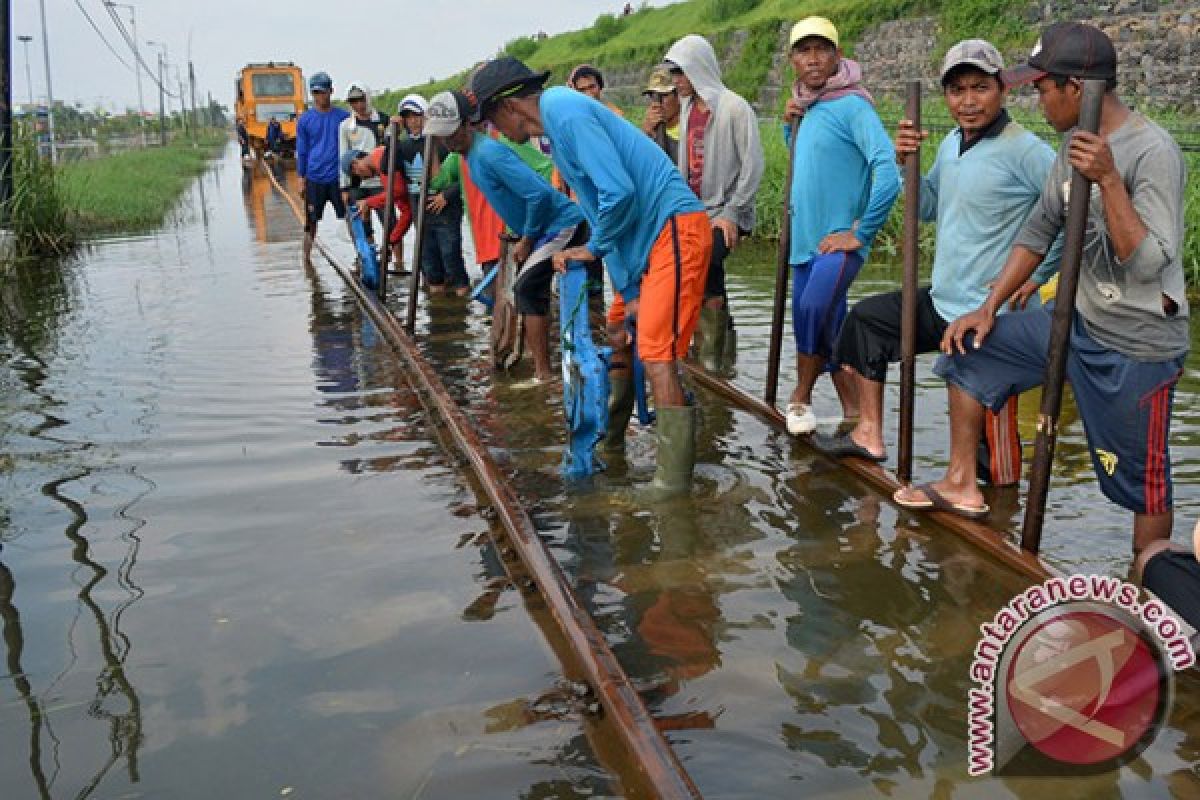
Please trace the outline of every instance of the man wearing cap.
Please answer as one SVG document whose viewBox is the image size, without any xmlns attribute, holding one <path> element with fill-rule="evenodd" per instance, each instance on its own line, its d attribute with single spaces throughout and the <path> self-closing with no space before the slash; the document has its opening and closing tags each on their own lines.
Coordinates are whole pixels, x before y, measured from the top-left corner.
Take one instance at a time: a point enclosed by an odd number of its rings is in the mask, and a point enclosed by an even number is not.
<svg viewBox="0 0 1200 800">
<path fill-rule="evenodd" d="M 678 152 L 680 117 L 680 105 L 678 93 L 672 80 L 669 68 L 665 64 L 655 67 L 645 88 L 641 94 L 649 100 L 642 126 L 643 131 L 655 140 L 673 162 L 677 160 Z"/>
<path fill-rule="evenodd" d="M 724 86 L 716 53 L 706 38 L 692 33 L 673 44 L 664 56 L 680 98 L 680 143 L 676 164 L 705 207 L 712 226 L 713 244 L 700 317 L 698 355 L 705 368 L 715 371 L 720 365 L 733 324 L 728 309 L 724 262 L 727 256 L 754 227 L 756 212 L 756 196 L 764 167 L 757 116 L 747 100 Z"/>
<path fill-rule="evenodd" d="M 1155 540 L 1169 538 L 1173 522 L 1168 429 L 1173 393 L 1189 348 L 1188 307 L 1182 264 L 1184 163 L 1180 149 L 1167 132 L 1141 114 L 1126 107 L 1116 95 L 1116 51 L 1107 36 L 1095 27 L 1075 22 L 1054 24 L 1044 31 L 1027 64 L 1005 74 L 1008 85 L 1034 82 L 1044 116 L 1065 138 L 1035 208 L 1021 230 L 1002 271 L 981 307 L 953 321 L 943 336 L 935 372 L 950 384 L 951 462 L 945 477 L 935 483 L 898 490 L 894 500 L 908 508 L 986 509 L 976 482 L 974 452 L 986 408 L 999 409 L 1009 396 L 1039 385 L 1045 376 L 1052 314 L 1042 308 L 997 315 L 1000 309 L 1034 273 L 1064 225 L 1072 169 L 1094 182 L 1089 197 L 1069 200 L 1088 203 L 1088 218 L 1066 369 L 1083 423 L 1100 488 L 1110 500 L 1134 513 L 1133 549 L 1137 553 Z M 1107 81 L 1098 135 L 1077 131 L 1084 79 Z"/>
<path fill-rule="evenodd" d="M 475 76 L 474 87 L 483 115 L 513 141 L 522 142 L 544 133 L 552 144 L 554 163 L 572 188 L 592 231 L 587 245 L 565 249 L 554 256 L 555 269 L 563 269 L 567 260 L 604 261 L 617 296 L 607 316 L 615 350 L 612 363 L 624 365 L 613 373 L 609 436 L 622 437 L 634 404 L 633 387 L 628 374 L 630 340 L 622 331 L 627 317 L 635 321 L 638 353 L 645 365 L 656 406 L 657 466 L 652 486 L 653 495 L 686 492 L 690 488 L 695 458 L 696 409 L 688 405 L 678 376 L 679 362 L 685 355 L 697 321 L 712 244 L 711 229 L 701 203 L 666 156 L 649 138 L 588 96 L 559 87 L 542 90 L 549 73 L 534 74 L 521 61 L 505 56 L 485 65 Z"/>
<path fill-rule="evenodd" d="M 310 77 L 309 86 L 314 105 L 303 113 L 297 123 L 296 168 L 302 194 L 305 199 L 306 215 L 303 250 L 306 263 L 310 261 L 313 240 L 326 203 L 331 203 L 338 219 L 345 218 L 345 208 L 340 189 L 338 135 L 340 123 L 349 116 L 346 111 L 331 105 L 332 80 L 325 72 L 319 72 Z"/>
<path fill-rule="evenodd" d="M 824 17 L 809 17 L 793 25 L 789 38 L 790 59 L 797 76 L 785 115 L 790 124 L 784 133 L 796 136 L 791 197 L 790 263 L 793 269 L 793 326 L 796 345 L 798 381 L 786 409 L 787 429 L 793 436 L 815 432 L 817 420 L 812 408 L 812 390 L 821 371 L 832 369 L 831 356 L 846 310 L 847 291 L 867 257 L 872 240 L 887 218 L 900 186 L 894 148 L 874 108 L 871 96 L 862 86 L 860 65 L 842 57 L 836 27 Z M 846 418 L 859 415 L 852 376 L 834 369 L 832 376 Z"/>
<path fill-rule="evenodd" d="M 941 71 L 944 101 L 959 127 L 943 140 L 932 167 L 920 183 L 920 216 L 924 222 L 936 222 L 937 232 L 931 286 L 918 290 L 917 353 L 937 352 L 948 323 L 979 306 L 999 273 L 1019 231 L 1033 209 L 1055 158 L 1053 149 L 1040 138 L 1011 119 L 1005 109 L 1007 91 L 1002 79 L 1003 59 L 994 46 L 984 40 L 970 39 L 957 44 L 945 54 Z M 865 298 L 851 309 L 840 332 L 833 360 L 857 379 L 860 418 L 854 430 L 831 437 L 818 436 L 814 442 L 831 454 L 883 461 L 886 456 L 883 434 L 883 392 L 889 364 L 900 361 L 901 292 L 895 291 Z M 1021 457 L 1014 397 L 999 414 L 988 412 L 986 441 L 990 479 L 995 486 L 1013 485 L 1019 480 Z M 1031 280 L 1019 290 L 1019 305 L 1040 303 L 1036 289 L 1057 269 L 1060 244 L 1055 244 Z M 901 119 L 895 145 L 900 161 L 913 157 L 926 134 Z"/>
<path fill-rule="evenodd" d="M 469 119 L 478 112 L 461 92 L 444 92 L 431 99 L 426 134 L 444 138 L 447 147 L 455 154 L 465 157 L 470 174 L 489 204 L 519 239 L 513 246 L 514 261 L 522 268 L 514 285 L 517 310 L 525 319 L 525 344 L 534 361 L 536 382 L 545 383 L 553 378 L 549 353 L 548 317 L 553 273 L 552 258 L 555 253 L 587 243 L 587 227 L 579 207 L 548 183 L 549 159 L 533 148 L 516 145 L 506 139 L 494 139 L 475 129 Z"/>
<path fill-rule="evenodd" d="M 365 88 L 359 82 L 352 82 L 347 90 L 346 99 L 352 113 L 339 125 L 339 159 L 344 160 L 347 153 L 356 152 L 370 153 L 383 142 L 384 134 L 388 121 L 386 116 L 372 108 Z M 361 177 L 355 182 L 347 169 L 342 169 L 339 176 L 344 204 L 349 205 L 384 191 L 379 176 Z M 370 214 L 363 216 L 363 225 L 369 241 L 374 242 L 374 232 Z"/>
<path fill-rule="evenodd" d="M 372 180 L 382 185 L 381 190 L 362 197 L 358 202 L 360 209 L 366 209 L 363 213 L 365 219 L 372 210 L 383 220 L 385 219 L 386 198 L 382 186 L 388 167 L 388 149 L 383 146 L 372 148 L 371 153 L 355 150 L 344 153 L 341 159 L 342 171 L 350 176 L 350 187 L 352 192 L 360 181 Z M 411 224 L 412 210 L 406 182 L 402 174 L 398 174 L 392 183 L 392 198 L 395 211 L 393 226 L 387 237 L 393 252 L 393 263 L 402 267 L 403 239 Z M 397 163 L 397 174 L 402 169 Z"/>
<path fill-rule="evenodd" d="M 449 289 L 464 297 L 469 291 L 469 279 L 463 258 L 461 224 L 464 211 L 460 182 L 452 175 L 442 175 L 440 166 L 450 153 L 442 143 L 434 143 L 435 163 L 432 167 L 426 209 L 421 268 L 431 294 L 443 294 Z M 428 104 L 420 95 L 411 94 L 402 99 L 398 110 L 407 134 L 400 139 L 399 154 L 408 173 L 410 197 L 419 198 L 424 167 L 423 163 Z"/>
</svg>

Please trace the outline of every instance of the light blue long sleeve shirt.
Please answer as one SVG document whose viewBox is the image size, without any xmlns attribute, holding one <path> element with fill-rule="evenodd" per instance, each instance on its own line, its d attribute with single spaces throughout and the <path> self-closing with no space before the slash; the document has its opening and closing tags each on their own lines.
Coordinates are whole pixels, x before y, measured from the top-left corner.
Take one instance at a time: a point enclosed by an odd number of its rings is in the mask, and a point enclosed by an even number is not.
<svg viewBox="0 0 1200 800">
<path fill-rule="evenodd" d="M 705 210 L 661 148 L 636 127 L 586 95 L 564 87 L 553 87 L 541 94 L 540 107 L 544 131 L 551 141 L 553 162 L 576 195 L 577 201 L 592 229 L 588 248 L 596 257 L 603 258 L 614 287 L 627 302 L 637 297 L 653 244 L 671 216 Z"/>
<path fill-rule="evenodd" d="M 471 178 L 509 229 L 519 235 L 537 239 L 543 235 L 578 225 L 585 217 L 578 207 L 536 172 L 509 146 L 480 133 L 476 133 L 467 158 Z"/>
<path fill-rule="evenodd" d="M 948 322 L 980 307 L 988 295 L 989 285 L 998 277 L 1018 235 L 1035 206 L 1056 157 L 1053 149 L 1044 141 L 1012 120 L 996 136 L 985 136 L 960 155 L 962 131 L 954 131 L 943 140 L 929 173 L 921 180 L 921 220 L 938 223 L 931 295 L 936 312 Z M 1032 279 L 1042 284 L 1058 270 L 1062 241 L 1061 236 L 1053 243 Z M 1040 302 L 1036 295 L 1030 299 L 1034 305 Z"/>
<path fill-rule="evenodd" d="M 324 113 L 314 108 L 306 109 L 297 122 L 296 167 L 298 176 L 314 183 L 338 183 L 340 174 L 339 155 L 339 125 L 350 115 L 344 108 L 332 107 Z"/>
<path fill-rule="evenodd" d="M 858 251 L 865 261 L 875 236 L 886 221 L 900 188 L 900 178 L 893 145 L 872 105 L 862 97 L 850 95 L 831 100 L 820 100 L 808 109 L 798 129 L 791 190 L 791 225 L 790 262 L 794 265 L 806 263 L 817 255 L 820 241 L 830 233 L 853 230 L 863 247 Z"/>
</svg>

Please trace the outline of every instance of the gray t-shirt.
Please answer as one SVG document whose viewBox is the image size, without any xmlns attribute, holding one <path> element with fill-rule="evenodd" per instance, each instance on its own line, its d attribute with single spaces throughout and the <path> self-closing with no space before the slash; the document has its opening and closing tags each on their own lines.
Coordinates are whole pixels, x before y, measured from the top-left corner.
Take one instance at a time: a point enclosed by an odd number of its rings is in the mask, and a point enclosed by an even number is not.
<svg viewBox="0 0 1200 800">
<path fill-rule="evenodd" d="M 1114 160 L 1135 208 L 1148 233 L 1128 259 L 1120 262 L 1108 235 L 1100 187 L 1092 187 L 1076 305 L 1090 335 L 1102 344 L 1133 359 L 1143 361 L 1165 361 L 1185 354 L 1189 348 L 1188 306 L 1182 262 L 1186 168 L 1180 148 L 1166 131 L 1139 113 L 1131 112 L 1126 121 L 1108 137 Z M 1059 150 L 1039 200 L 1014 243 L 1037 253 L 1046 253 L 1065 221 L 1071 172 L 1068 156 L 1069 135 Z M 1179 307 L 1173 315 L 1164 313 L 1164 294 Z"/>
</svg>

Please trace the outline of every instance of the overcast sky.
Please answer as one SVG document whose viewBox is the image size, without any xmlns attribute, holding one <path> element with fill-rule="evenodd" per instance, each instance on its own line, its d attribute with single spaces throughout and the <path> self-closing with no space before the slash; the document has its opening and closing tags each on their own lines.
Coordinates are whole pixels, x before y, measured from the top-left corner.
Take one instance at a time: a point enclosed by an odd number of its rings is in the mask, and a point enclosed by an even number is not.
<svg viewBox="0 0 1200 800">
<path fill-rule="evenodd" d="M 230 106 L 234 76 L 239 68 L 250 61 L 293 60 L 308 74 L 323 69 L 333 76 L 336 91 L 357 79 L 376 89 L 404 86 L 456 72 L 490 55 L 509 39 L 543 30 L 551 34 L 586 26 L 602 13 L 618 13 L 625 3 L 608 0 L 354 0 L 339 2 L 307 0 L 131 0 L 137 8 L 138 39 L 165 42 L 171 60 L 182 64 L 185 83 L 189 32 L 197 79 L 197 98 L 210 90 L 217 101 Z M 133 59 L 100 0 L 45 0 L 55 98 L 90 108 L 101 105 L 111 110 L 137 106 L 136 76 L 108 51 L 79 8 L 85 8 L 105 37 L 130 64 Z M 26 103 L 30 92 L 25 73 L 24 45 L 14 38 L 19 35 L 33 35 L 29 48 L 34 96 L 46 97 L 38 0 L 16 0 L 13 5 L 13 102 Z M 157 109 L 156 87 L 143 75 L 146 106 Z M 156 49 L 142 46 L 142 58 L 153 67 Z M 129 9 L 116 9 L 128 25 Z M 650 5 L 668 5 L 672 0 L 651 0 Z"/>
</svg>

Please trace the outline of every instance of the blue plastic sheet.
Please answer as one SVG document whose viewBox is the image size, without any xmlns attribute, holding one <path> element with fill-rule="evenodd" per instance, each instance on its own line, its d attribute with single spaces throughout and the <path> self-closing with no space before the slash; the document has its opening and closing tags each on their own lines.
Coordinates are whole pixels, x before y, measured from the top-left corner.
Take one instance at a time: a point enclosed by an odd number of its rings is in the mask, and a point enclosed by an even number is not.
<svg viewBox="0 0 1200 800">
<path fill-rule="evenodd" d="M 611 348 L 597 347 L 592 339 L 588 316 L 587 275 L 583 263 L 569 262 L 567 271 L 560 278 L 559 287 L 564 409 L 568 438 L 562 466 L 562 475 L 572 480 L 585 478 L 606 467 L 595 455 L 595 447 L 604 436 L 607 428 L 610 385 L 608 374 Z"/>
</svg>

